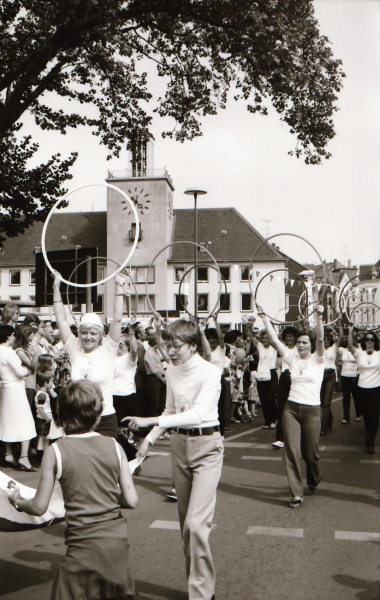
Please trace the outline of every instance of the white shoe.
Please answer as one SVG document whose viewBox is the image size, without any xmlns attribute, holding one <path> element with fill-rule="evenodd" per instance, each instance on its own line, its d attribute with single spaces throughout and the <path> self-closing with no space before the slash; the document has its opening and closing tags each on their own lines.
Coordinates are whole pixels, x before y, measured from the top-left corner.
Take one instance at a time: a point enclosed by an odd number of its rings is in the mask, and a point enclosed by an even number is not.
<svg viewBox="0 0 380 600">
<path fill-rule="evenodd" d="M 273 430 L 274 429 L 276 429 L 276 423 L 271 423 L 269 427 L 269 428 Z"/>
<path fill-rule="evenodd" d="M 272 446 L 279 449 L 284 447 L 284 443 L 281 441 L 277 441 L 273 443 L 272 442 Z"/>
<path fill-rule="evenodd" d="M 172 501 L 177 501 L 177 496 L 175 488 L 174 488 L 167 494 L 167 498 Z"/>
</svg>

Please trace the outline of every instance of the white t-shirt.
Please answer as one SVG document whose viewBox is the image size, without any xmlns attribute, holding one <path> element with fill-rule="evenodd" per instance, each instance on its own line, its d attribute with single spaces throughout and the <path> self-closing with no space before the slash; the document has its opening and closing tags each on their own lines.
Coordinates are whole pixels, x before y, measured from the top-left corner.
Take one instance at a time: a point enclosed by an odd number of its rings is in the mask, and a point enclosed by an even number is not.
<svg viewBox="0 0 380 600">
<path fill-rule="evenodd" d="M 324 368 L 327 369 L 332 369 L 336 370 L 336 363 L 337 347 L 335 343 L 332 346 L 324 350 Z"/>
<path fill-rule="evenodd" d="M 359 373 L 359 379 L 358 386 L 362 388 L 374 388 L 380 386 L 380 351 L 375 351 L 370 355 L 366 353 L 366 351 L 357 348 L 354 352 L 354 356 L 357 362 Z"/>
<path fill-rule="evenodd" d="M 223 349 L 218 345 L 216 349 L 211 352 L 211 357 L 209 362 L 219 368 L 220 372 L 223 373 L 225 364 L 225 353 L 226 349 L 224 347 Z"/>
<path fill-rule="evenodd" d="M 289 370 L 289 366 L 284 357 L 282 359 L 282 365 L 281 372 L 283 372 L 287 370 Z M 298 355 L 297 345 L 292 348 L 287 348 L 287 352 L 288 352 L 295 356 Z"/>
<path fill-rule="evenodd" d="M 219 424 L 218 415 L 218 403 L 221 386 L 220 369 L 201 358 L 196 352 L 189 360 L 180 365 L 176 366 L 169 364 L 167 370 L 167 385 L 166 406 L 165 410 L 159 418 L 159 427 L 155 427 L 146 438 L 153 444 L 160 434 L 159 428 L 182 427 L 186 428 L 197 427 L 211 427 Z"/>
<path fill-rule="evenodd" d="M 0 378 L 2 387 L 21 387 L 25 388 L 25 384 L 24 377 L 28 374 L 28 369 L 22 365 L 21 361 L 14 350 L 8 346 L 0 345 Z"/>
<path fill-rule="evenodd" d="M 113 386 L 113 394 L 116 395 L 125 396 L 136 393 L 135 376 L 137 365 L 137 358 L 133 362 L 129 353 L 126 354 L 116 357 L 116 366 L 114 371 Z"/>
<path fill-rule="evenodd" d="M 347 377 L 356 377 L 358 374 L 358 369 L 356 360 L 352 353 L 346 348 L 339 348 L 339 353 L 341 357 L 342 365 L 341 375 Z"/>
<path fill-rule="evenodd" d="M 271 381 L 271 376 L 270 369 L 276 369 L 277 352 L 276 349 L 271 346 L 267 348 L 259 341 L 257 348 L 259 356 L 259 360 L 257 370 L 255 374 L 257 381 Z"/>
<path fill-rule="evenodd" d="M 284 356 L 284 360 L 289 364 L 291 376 L 291 387 L 289 395 L 289 400 L 300 404 L 311 405 L 320 405 L 320 391 L 324 373 L 324 356 L 320 357 L 315 353 L 311 354 L 310 358 L 302 360 L 298 354 L 293 354 L 288 350 Z"/>
<path fill-rule="evenodd" d="M 78 338 L 71 334 L 64 346 L 69 355 L 71 366 L 71 376 L 73 383 L 83 379 L 87 379 L 100 386 L 103 396 L 104 406 L 102 416 L 110 415 L 116 413 L 113 404 L 113 379 L 115 367 L 115 361 L 118 349 L 118 342 L 113 341 L 109 335 L 104 337 L 101 345 L 91 352 L 85 353 L 81 344 Z"/>
</svg>

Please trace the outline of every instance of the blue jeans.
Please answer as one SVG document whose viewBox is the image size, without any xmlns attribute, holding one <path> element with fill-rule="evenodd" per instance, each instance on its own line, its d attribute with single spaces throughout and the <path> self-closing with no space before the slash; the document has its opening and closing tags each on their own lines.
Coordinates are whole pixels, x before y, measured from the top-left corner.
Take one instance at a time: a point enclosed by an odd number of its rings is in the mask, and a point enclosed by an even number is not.
<svg viewBox="0 0 380 600">
<path fill-rule="evenodd" d="M 321 480 L 319 469 L 318 441 L 320 430 L 320 405 L 309 405 L 301 404 L 288 400 L 285 406 L 282 423 L 283 423 L 285 458 L 285 465 L 292 498 L 303 498 L 303 487 L 301 469 L 301 455 L 306 464 L 307 474 L 307 485 L 311 488 L 316 488 L 319 484 Z"/>
</svg>

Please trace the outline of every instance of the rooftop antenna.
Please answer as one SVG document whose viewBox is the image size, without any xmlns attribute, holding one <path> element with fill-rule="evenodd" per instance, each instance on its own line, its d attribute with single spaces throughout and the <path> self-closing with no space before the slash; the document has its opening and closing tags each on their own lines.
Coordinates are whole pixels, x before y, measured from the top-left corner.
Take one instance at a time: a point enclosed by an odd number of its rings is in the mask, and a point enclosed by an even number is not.
<svg viewBox="0 0 380 600">
<path fill-rule="evenodd" d="M 275 219 L 263 219 L 259 220 L 262 221 L 266 223 L 266 235 L 267 239 L 269 237 L 270 229 L 269 225 L 268 224 L 273 221 L 275 221 Z"/>
</svg>

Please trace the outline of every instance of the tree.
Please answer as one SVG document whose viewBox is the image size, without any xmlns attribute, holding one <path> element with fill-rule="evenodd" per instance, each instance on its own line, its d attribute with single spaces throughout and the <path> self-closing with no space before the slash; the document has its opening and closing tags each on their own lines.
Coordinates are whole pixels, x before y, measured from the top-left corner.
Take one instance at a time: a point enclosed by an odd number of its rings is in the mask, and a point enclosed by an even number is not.
<svg viewBox="0 0 380 600">
<path fill-rule="evenodd" d="M 24 112 L 28 111 L 42 129 L 57 130 L 65 134 L 70 127 L 87 126 L 116 157 L 129 140 L 151 138 L 149 108 L 153 104 L 158 115 L 173 118 L 174 128 L 162 134 L 183 141 L 201 135 L 200 117 L 225 108 L 228 95 L 245 100 L 249 111 L 266 115 L 269 100 L 297 140 L 296 149 L 289 153 L 304 157 L 306 163 L 317 164 L 330 156 L 326 149 L 327 143 L 335 134 L 332 119 L 342 81 L 341 61 L 334 58 L 327 38 L 320 34 L 310 0 L 100 0 L 0 0 L 0 127 L 1 153 L 0 200 L 3 210 L 0 220 L 0 234 L 15 235 L 30 224 L 30 219 L 43 220 L 52 205 L 63 193 L 62 183 L 71 177 L 68 170 L 75 160 L 75 154 L 62 162 L 57 154 L 45 165 L 33 170 L 33 184 L 29 190 L 25 186 L 30 176 L 26 161 L 38 148 L 29 138 L 19 139 Z M 164 97 L 153 98 L 142 60 L 155 61 L 159 77 L 165 78 L 166 90 Z M 16 229 L 9 228 L 10 218 L 23 216 Z M 62 98 L 61 108 L 57 109 L 50 99 L 57 96 Z M 5 172 L 16 155 L 18 168 Z M 49 178 L 49 188 L 43 185 L 42 178 Z M 27 189 L 28 205 L 22 200 Z M 78 103 L 88 107 L 78 111 Z M 71 101 L 74 110 L 66 110 Z"/>
</svg>

